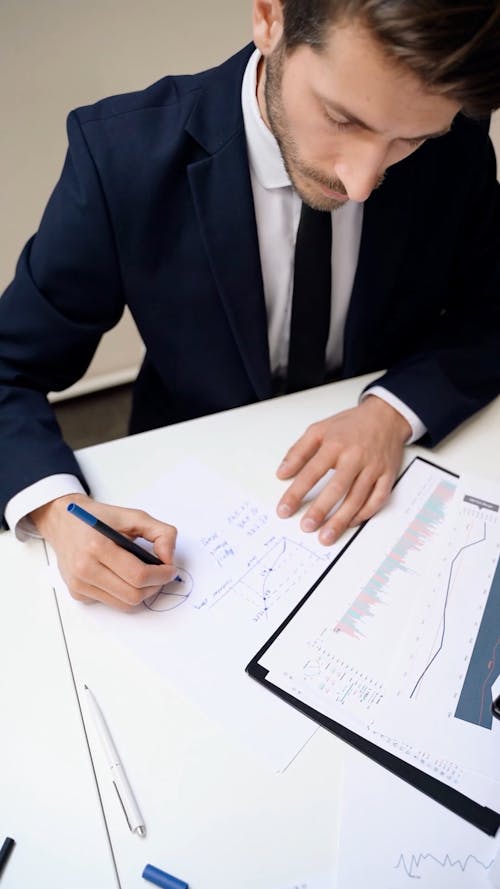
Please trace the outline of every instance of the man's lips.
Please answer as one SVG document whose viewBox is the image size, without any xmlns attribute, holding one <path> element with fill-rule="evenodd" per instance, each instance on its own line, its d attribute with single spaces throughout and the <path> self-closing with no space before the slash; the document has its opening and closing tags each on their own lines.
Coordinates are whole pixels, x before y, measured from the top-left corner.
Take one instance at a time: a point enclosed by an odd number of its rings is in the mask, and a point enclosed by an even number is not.
<svg viewBox="0 0 500 889">
<path fill-rule="evenodd" d="M 344 193 L 341 193 L 331 189 L 321 184 L 319 186 L 324 193 L 326 195 L 337 200 L 346 201 L 348 200 L 348 195 Z"/>
</svg>

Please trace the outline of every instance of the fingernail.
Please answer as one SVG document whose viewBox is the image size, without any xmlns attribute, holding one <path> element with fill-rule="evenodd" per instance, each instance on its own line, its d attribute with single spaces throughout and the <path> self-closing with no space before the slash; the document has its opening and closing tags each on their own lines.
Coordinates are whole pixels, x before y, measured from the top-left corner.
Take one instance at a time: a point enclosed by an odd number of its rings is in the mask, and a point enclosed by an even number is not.
<svg viewBox="0 0 500 889">
<path fill-rule="evenodd" d="M 287 518 L 291 515 L 292 511 L 289 505 L 283 503 L 278 506 L 277 511 L 278 515 L 283 518 Z"/>
<path fill-rule="evenodd" d="M 316 530 L 318 526 L 317 522 L 311 518 L 304 518 L 301 523 L 301 527 L 303 531 L 308 532 L 312 532 Z"/>
<path fill-rule="evenodd" d="M 330 545 L 334 543 L 336 539 L 336 533 L 331 529 L 325 529 L 320 532 L 319 538 L 320 542 L 325 545 Z"/>
</svg>

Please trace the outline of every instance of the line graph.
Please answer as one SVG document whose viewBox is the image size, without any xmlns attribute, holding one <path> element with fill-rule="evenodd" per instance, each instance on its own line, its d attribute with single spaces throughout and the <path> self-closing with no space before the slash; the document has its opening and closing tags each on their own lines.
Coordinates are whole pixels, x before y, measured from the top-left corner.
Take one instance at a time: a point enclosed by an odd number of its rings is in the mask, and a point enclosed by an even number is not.
<svg viewBox="0 0 500 889">
<path fill-rule="evenodd" d="M 421 601 L 414 615 L 413 628 L 404 642 L 404 665 L 398 685 L 398 694 L 410 701 L 420 700 L 428 708 L 438 688 L 446 689 L 448 719 L 458 718 L 491 731 L 493 722 L 491 711 L 492 687 L 500 673 L 500 529 L 498 504 L 466 493 L 467 489 L 464 484 L 447 527 L 445 545 L 426 586 L 421 591 Z"/>
<path fill-rule="evenodd" d="M 391 583 L 398 571 L 407 573 L 412 571 L 408 563 L 408 557 L 411 552 L 421 553 L 439 525 L 443 522 L 447 504 L 452 500 L 456 486 L 452 481 L 441 480 L 408 525 L 344 614 L 335 626 L 335 631 L 359 639 L 364 636 L 362 629 L 365 620 L 374 616 L 374 606 L 383 604 L 388 594 Z"/>
<path fill-rule="evenodd" d="M 454 570 L 463 553 L 471 547 L 476 546 L 486 540 L 486 525 L 484 525 L 482 536 L 478 539 L 463 545 L 453 557 L 451 561 L 448 577 L 445 589 L 440 632 L 437 646 L 418 678 L 410 694 L 410 700 L 413 696 L 443 649 L 444 640 L 446 631 L 446 622 L 447 612 Z"/>
<path fill-rule="evenodd" d="M 486 872 L 491 868 L 494 862 L 494 858 L 485 862 L 471 853 L 462 858 L 454 858 L 447 853 L 440 857 L 428 852 L 426 853 L 411 853 L 407 855 L 401 853 L 394 867 L 395 870 L 400 870 L 404 875 L 410 879 L 421 879 L 422 875 L 419 871 L 426 865 L 431 865 L 431 868 L 425 868 L 432 871 L 456 868 L 463 873 L 473 870 L 477 868 Z"/>
</svg>

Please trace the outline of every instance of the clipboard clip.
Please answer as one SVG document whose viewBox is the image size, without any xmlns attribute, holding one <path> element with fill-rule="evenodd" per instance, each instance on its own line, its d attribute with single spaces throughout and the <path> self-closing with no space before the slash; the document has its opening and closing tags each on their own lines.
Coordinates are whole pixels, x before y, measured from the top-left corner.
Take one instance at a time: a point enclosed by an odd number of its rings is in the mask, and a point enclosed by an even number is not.
<svg viewBox="0 0 500 889">
<path fill-rule="evenodd" d="M 498 696 L 493 702 L 491 706 L 491 710 L 493 715 L 498 719 L 500 719 L 500 696 Z"/>
</svg>

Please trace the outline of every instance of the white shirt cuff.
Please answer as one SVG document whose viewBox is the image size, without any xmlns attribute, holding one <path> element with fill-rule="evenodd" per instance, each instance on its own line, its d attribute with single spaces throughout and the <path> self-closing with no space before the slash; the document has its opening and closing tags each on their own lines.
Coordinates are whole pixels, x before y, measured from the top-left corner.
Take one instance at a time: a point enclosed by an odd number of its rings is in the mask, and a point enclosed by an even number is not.
<svg viewBox="0 0 500 889">
<path fill-rule="evenodd" d="M 386 402 L 405 418 L 411 427 L 412 433 L 404 444 L 411 444 L 421 438 L 427 432 L 427 428 L 417 415 L 403 402 L 396 396 L 382 386 L 377 385 L 365 390 L 360 397 L 360 402 L 370 395 L 375 395 Z"/>
<path fill-rule="evenodd" d="M 86 493 L 80 482 L 76 477 L 69 474 L 57 474 L 42 479 L 24 489 L 14 496 L 7 504 L 5 511 L 5 518 L 9 526 L 14 532 L 17 538 L 22 541 L 32 537 L 41 538 L 29 514 L 34 510 L 59 497 L 69 494 Z"/>
</svg>

